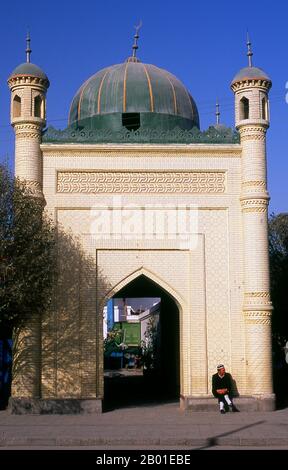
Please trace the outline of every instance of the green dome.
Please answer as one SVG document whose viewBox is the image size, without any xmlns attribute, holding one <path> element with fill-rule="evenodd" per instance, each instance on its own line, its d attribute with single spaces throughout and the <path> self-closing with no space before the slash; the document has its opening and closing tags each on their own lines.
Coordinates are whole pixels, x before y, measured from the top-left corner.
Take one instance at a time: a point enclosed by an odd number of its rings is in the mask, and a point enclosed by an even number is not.
<svg viewBox="0 0 288 470">
<path fill-rule="evenodd" d="M 196 104 L 186 88 L 176 77 L 167 71 L 150 64 L 145 64 L 130 58 L 124 63 L 111 66 L 101 70 L 87 80 L 78 91 L 72 102 L 69 115 L 69 125 L 75 127 L 83 127 L 93 129 L 111 129 L 116 130 L 124 126 L 130 130 L 152 128 L 167 130 L 177 127 L 184 129 L 190 129 L 195 126 L 199 128 L 199 118 Z"/>
</svg>

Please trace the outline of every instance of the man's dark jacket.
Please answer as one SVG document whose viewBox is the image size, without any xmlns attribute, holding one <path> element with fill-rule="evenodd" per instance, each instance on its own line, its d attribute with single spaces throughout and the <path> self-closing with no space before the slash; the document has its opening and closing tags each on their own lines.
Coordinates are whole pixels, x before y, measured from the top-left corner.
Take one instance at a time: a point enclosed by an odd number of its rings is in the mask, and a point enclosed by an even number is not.
<svg viewBox="0 0 288 470">
<path fill-rule="evenodd" d="M 212 392 L 214 396 L 214 397 L 218 398 L 219 395 L 217 394 L 216 390 L 218 389 L 222 389 L 227 388 L 227 393 L 229 394 L 231 393 L 232 385 L 232 379 L 231 374 L 225 372 L 224 376 L 220 377 L 217 373 L 212 376 Z"/>
</svg>

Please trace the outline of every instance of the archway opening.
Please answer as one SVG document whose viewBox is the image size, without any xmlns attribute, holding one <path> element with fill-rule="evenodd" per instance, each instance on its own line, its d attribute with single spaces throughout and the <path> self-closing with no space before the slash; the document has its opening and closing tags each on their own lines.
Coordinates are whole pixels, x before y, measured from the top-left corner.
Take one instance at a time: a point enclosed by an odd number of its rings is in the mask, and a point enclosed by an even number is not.
<svg viewBox="0 0 288 470">
<path fill-rule="evenodd" d="M 114 408 L 161 402 L 178 400 L 180 393 L 180 360 L 179 337 L 179 309 L 175 300 L 167 291 L 144 275 L 140 275 L 120 290 L 109 300 L 104 309 L 104 410 Z M 111 348 L 111 338 L 114 343 Z"/>
</svg>

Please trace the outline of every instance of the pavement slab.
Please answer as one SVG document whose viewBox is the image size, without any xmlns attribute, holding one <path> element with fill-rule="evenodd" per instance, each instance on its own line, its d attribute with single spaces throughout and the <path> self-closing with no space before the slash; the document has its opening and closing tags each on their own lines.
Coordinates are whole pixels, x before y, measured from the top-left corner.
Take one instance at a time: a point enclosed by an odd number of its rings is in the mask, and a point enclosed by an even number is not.
<svg viewBox="0 0 288 470">
<path fill-rule="evenodd" d="M 131 407 L 112 410 L 101 414 L 75 415 L 12 415 L 7 411 L 0 411 L 0 450 L 16 448 L 56 448 L 60 449 L 69 448 L 97 448 L 101 447 L 109 449 L 124 447 L 141 448 L 194 448 L 213 449 L 234 447 L 239 449 L 250 448 L 260 448 L 271 449 L 288 447 L 288 409 L 280 410 L 273 412 L 251 412 L 229 413 L 222 415 L 217 412 L 197 412 L 181 411 L 178 403 L 164 403 L 151 406 Z"/>
</svg>

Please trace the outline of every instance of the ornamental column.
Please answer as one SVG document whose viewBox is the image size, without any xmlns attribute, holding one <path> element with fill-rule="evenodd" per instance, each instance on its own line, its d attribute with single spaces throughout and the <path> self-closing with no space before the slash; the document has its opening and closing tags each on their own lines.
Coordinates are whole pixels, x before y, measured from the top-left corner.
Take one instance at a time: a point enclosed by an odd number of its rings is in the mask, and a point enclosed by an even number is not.
<svg viewBox="0 0 288 470">
<path fill-rule="evenodd" d="M 31 51 L 30 46 L 30 36 L 27 34 L 26 62 L 22 63 L 13 71 L 8 80 L 8 84 L 11 92 L 11 124 L 15 131 L 15 176 L 24 182 L 29 190 L 29 196 L 40 198 L 44 205 L 44 198 L 42 190 L 42 153 L 40 147 L 43 129 L 46 125 L 46 93 L 49 86 L 49 81 L 45 73 L 36 65 L 30 62 Z M 10 401 L 12 412 L 23 412 L 23 408 L 18 404 L 19 400 L 39 398 L 41 393 L 41 318 L 30 313 L 28 321 L 21 327 L 14 331 L 13 354 L 12 398 Z"/>
<path fill-rule="evenodd" d="M 248 49 L 249 66 L 241 69 L 232 82 L 231 87 L 235 95 L 235 113 L 236 127 L 239 131 L 242 148 L 242 186 L 240 199 L 242 211 L 244 274 L 244 292 L 243 311 L 245 320 L 246 342 L 246 362 L 247 366 L 246 387 L 247 393 L 267 400 L 266 409 L 273 408 L 272 358 L 271 345 L 271 320 L 272 306 L 270 300 L 269 265 L 268 234 L 268 209 L 269 195 L 267 189 L 266 160 L 266 132 L 269 126 L 269 115 L 268 92 L 272 85 L 271 81 L 264 71 L 252 65 L 252 57 L 251 44 L 248 37 L 247 43 Z"/>
</svg>

